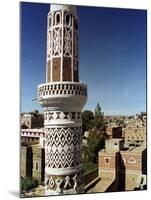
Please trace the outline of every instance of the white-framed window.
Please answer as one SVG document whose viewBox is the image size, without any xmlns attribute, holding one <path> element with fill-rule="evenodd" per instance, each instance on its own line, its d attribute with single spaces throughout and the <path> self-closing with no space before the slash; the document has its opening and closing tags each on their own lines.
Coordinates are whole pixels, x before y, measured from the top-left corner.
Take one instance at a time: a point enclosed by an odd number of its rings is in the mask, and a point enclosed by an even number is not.
<svg viewBox="0 0 151 200">
<path fill-rule="evenodd" d="M 55 25 L 57 25 L 61 23 L 61 13 L 57 12 L 55 15 Z"/>
<path fill-rule="evenodd" d="M 136 163 L 136 161 L 132 156 L 128 161 L 128 163 Z"/>
<path fill-rule="evenodd" d="M 110 163 L 110 159 L 112 158 L 108 157 L 104 157 L 105 161 L 105 164 L 109 164 Z"/>
<path fill-rule="evenodd" d="M 70 14 L 66 14 L 65 17 L 65 22 L 67 26 L 71 26 L 71 15 Z"/>
</svg>

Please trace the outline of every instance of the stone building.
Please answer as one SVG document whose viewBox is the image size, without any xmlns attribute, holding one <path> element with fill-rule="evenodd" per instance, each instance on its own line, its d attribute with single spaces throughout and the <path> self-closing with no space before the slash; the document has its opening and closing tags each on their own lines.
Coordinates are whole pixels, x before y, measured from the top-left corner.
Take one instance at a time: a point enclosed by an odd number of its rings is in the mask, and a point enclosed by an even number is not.
<svg viewBox="0 0 151 200">
<path fill-rule="evenodd" d="M 124 129 L 124 133 L 125 141 L 127 145 L 135 145 L 146 144 L 146 136 L 147 130 L 146 126 L 141 126 L 143 127 L 127 127 Z"/>
<path fill-rule="evenodd" d="M 122 127 L 118 126 L 114 127 L 107 127 L 105 132 L 108 139 L 118 138 L 122 138 L 123 137 L 122 132 Z"/>
<path fill-rule="evenodd" d="M 30 177 L 35 178 L 39 183 L 43 183 L 44 181 L 44 175 L 45 159 L 44 148 L 39 145 L 22 145 L 21 148 L 21 158 L 20 162 L 21 172 L 21 177 L 25 178 Z"/>
<path fill-rule="evenodd" d="M 44 126 L 44 117 L 42 113 L 32 112 L 28 112 L 30 113 L 22 113 L 21 116 L 21 127 L 23 128 L 27 128 L 31 129 L 36 128 L 40 128 Z"/>
<path fill-rule="evenodd" d="M 102 181 L 106 179 L 106 186 L 107 186 L 105 191 L 117 191 L 141 189 L 146 186 L 146 172 L 147 174 L 146 165 L 146 148 L 144 145 L 137 147 L 128 148 L 124 148 L 124 140 L 120 139 L 112 139 L 106 141 L 106 147 L 105 149 L 100 151 L 99 154 L 99 175 Z"/>
<path fill-rule="evenodd" d="M 65 5 L 57 5 L 53 4 L 50 8 L 50 12 L 48 13 L 47 34 L 47 48 L 46 83 L 42 84 L 38 86 L 38 100 L 44 111 L 44 127 L 46 136 L 45 153 L 45 195 L 54 195 L 62 193 L 65 194 L 80 193 L 84 193 L 84 183 L 82 159 L 82 125 L 81 112 L 86 102 L 87 96 L 87 86 L 83 83 L 79 81 L 79 64 L 78 41 L 78 18 L 75 6 Z"/>
<path fill-rule="evenodd" d="M 21 176 L 25 178 L 27 177 L 31 177 L 36 179 L 39 183 L 43 183 L 44 182 L 44 178 L 45 172 L 44 173 L 45 163 L 45 133 L 43 129 L 21 129 L 21 159 L 20 157 L 21 164 L 20 162 L 21 170 Z"/>
<path fill-rule="evenodd" d="M 32 148 L 32 155 L 33 161 L 32 176 L 34 178 L 40 183 L 44 182 L 44 177 L 45 173 L 44 175 L 45 165 L 45 151 L 43 147 L 42 149 L 40 145 L 33 145 Z"/>
<path fill-rule="evenodd" d="M 21 129 L 21 144 L 24 145 L 32 145 L 39 144 L 40 146 L 45 147 L 45 132 L 43 128 L 41 129 Z"/>
<path fill-rule="evenodd" d="M 20 169 L 21 177 L 32 177 L 32 147 L 28 146 L 21 146 L 20 152 L 21 150 L 20 157 Z"/>
</svg>

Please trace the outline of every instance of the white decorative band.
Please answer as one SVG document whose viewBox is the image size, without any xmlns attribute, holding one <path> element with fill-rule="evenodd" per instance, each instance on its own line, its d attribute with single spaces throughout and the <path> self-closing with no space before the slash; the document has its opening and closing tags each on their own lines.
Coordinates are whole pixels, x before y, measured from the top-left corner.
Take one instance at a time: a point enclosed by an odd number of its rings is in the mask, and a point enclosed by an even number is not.
<svg viewBox="0 0 151 200">
<path fill-rule="evenodd" d="M 78 82 L 54 82 L 50 83 L 47 83 L 39 85 L 38 86 L 38 98 L 41 98 L 45 96 L 50 96 L 50 95 L 58 97 L 56 96 L 60 95 L 62 96 L 66 95 L 68 96 L 72 95 L 83 96 L 87 96 L 87 88 L 86 84 L 84 84 L 80 82 L 76 83 Z"/>
<path fill-rule="evenodd" d="M 44 124 L 45 128 L 57 128 L 68 127 L 66 128 L 71 127 L 78 127 L 82 126 L 82 122 L 66 122 L 68 121 L 63 122 L 62 120 L 62 123 L 60 119 L 59 123 L 57 120 L 56 124 L 54 120 L 54 123 L 50 122 L 52 123 L 48 122 L 45 122 Z"/>
<path fill-rule="evenodd" d="M 68 175 L 72 174 L 77 173 L 83 169 L 82 167 L 83 167 L 82 163 L 81 165 L 74 167 L 60 168 L 51 168 L 45 167 L 45 173 L 49 175 L 59 175 L 57 176 L 62 175 Z"/>
</svg>

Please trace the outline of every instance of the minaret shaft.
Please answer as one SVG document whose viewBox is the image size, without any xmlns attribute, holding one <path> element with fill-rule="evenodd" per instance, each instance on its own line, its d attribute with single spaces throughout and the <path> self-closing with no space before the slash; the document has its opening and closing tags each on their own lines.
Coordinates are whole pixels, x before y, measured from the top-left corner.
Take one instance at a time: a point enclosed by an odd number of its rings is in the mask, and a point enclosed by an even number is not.
<svg viewBox="0 0 151 200">
<path fill-rule="evenodd" d="M 45 154 L 45 178 L 46 194 L 58 194 L 62 193 L 66 194 L 79 193 L 84 193 L 84 184 L 82 160 L 82 125 L 81 112 L 86 102 L 87 96 L 87 86 L 79 81 L 79 69 L 78 46 L 78 19 L 76 15 L 76 10 L 75 6 L 57 5 L 53 5 L 48 15 L 47 45 L 47 54 L 46 77 L 46 83 L 38 86 L 38 99 L 44 110 L 44 126 L 46 135 Z"/>
</svg>

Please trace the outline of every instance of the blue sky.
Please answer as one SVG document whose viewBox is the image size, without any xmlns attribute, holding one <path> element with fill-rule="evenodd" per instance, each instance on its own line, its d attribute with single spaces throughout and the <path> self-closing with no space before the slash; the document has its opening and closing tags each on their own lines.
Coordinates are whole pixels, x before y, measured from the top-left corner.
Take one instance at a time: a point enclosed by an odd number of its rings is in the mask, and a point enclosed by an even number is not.
<svg viewBox="0 0 151 200">
<path fill-rule="evenodd" d="M 128 115 L 137 113 L 146 110 L 146 11 L 142 10 L 124 9 L 89 7 L 81 6 L 77 8 L 79 20 L 79 30 L 80 76 L 80 80 L 88 84 L 88 100 L 84 109 L 94 110 L 97 102 L 99 102 L 105 114 L 121 114 Z M 49 4 L 29 3 L 21 3 L 21 16 L 20 20 L 21 26 L 21 39 L 20 37 L 21 46 L 21 112 L 27 112 L 36 109 L 42 110 L 37 102 L 31 100 L 36 98 L 36 93 L 37 85 L 45 82 L 46 51 L 47 19 L 47 14 L 49 11 Z"/>
</svg>

